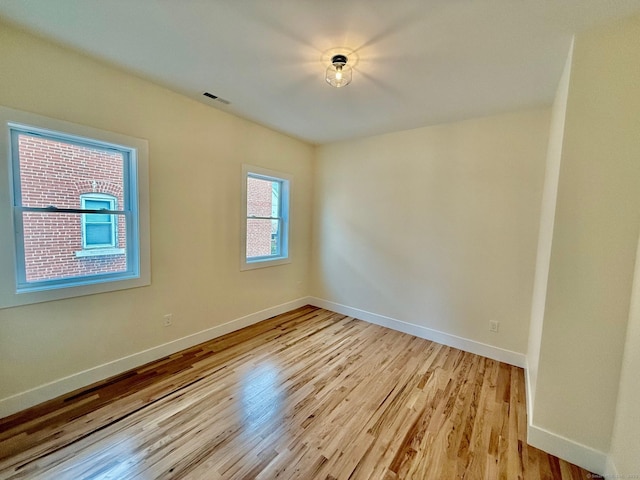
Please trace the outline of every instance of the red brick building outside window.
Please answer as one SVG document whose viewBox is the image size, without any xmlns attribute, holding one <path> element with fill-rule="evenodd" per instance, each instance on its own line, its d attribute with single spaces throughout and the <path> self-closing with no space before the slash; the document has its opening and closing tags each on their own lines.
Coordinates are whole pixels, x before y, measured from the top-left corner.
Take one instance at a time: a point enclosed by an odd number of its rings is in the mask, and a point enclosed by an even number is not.
<svg viewBox="0 0 640 480">
<path fill-rule="evenodd" d="M 114 150 L 95 148 L 80 144 L 52 139 L 22 132 L 18 134 L 19 169 L 21 204 L 26 207 L 55 207 L 62 209 L 107 208 L 111 210 L 122 210 L 124 199 L 123 153 Z M 87 276 L 126 271 L 126 223 L 124 215 L 102 214 L 22 212 L 25 272 L 27 282 Z"/>
<path fill-rule="evenodd" d="M 247 181 L 247 216 L 260 218 L 247 218 L 246 258 L 270 256 L 279 254 L 277 239 L 279 224 L 279 220 L 269 220 L 264 218 L 276 217 L 280 216 L 278 203 L 280 186 L 279 182 L 248 176 Z"/>
</svg>

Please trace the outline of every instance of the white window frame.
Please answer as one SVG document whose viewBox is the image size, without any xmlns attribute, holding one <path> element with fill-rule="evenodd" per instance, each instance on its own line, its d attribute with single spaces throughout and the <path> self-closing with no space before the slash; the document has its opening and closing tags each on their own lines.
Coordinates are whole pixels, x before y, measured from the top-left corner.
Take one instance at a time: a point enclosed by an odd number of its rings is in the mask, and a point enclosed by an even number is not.
<svg viewBox="0 0 640 480">
<path fill-rule="evenodd" d="M 0 106 L 0 309 L 5 308 L 150 285 L 150 254 L 148 168 L 148 144 L 145 140 L 46 117 Z M 63 141 L 97 146 L 124 152 L 128 157 L 129 167 L 125 176 L 126 187 L 131 189 L 122 211 L 108 212 L 127 217 L 128 238 L 137 239 L 137 245 L 127 245 L 127 271 L 119 273 L 26 283 L 24 270 L 25 260 L 21 226 L 23 211 L 33 209 L 21 206 L 19 182 L 14 181 L 19 172 L 15 171 L 11 134 L 12 130 L 17 132 L 36 133 Z"/>
<path fill-rule="evenodd" d="M 251 165 L 243 164 L 242 169 L 242 198 L 241 247 L 240 270 L 242 271 L 291 263 L 291 257 L 289 237 L 290 233 L 290 202 L 293 176 L 289 174 Z M 273 217 L 280 220 L 280 254 L 257 257 L 247 258 L 247 220 L 252 217 L 247 217 L 247 181 L 249 177 L 258 178 L 270 181 L 277 181 L 281 184 L 279 201 L 280 211 L 279 217 Z"/>
<path fill-rule="evenodd" d="M 109 244 L 87 244 L 87 234 L 86 230 L 87 222 L 87 214 L 81 214 L 81 221 L 82 249 L 89 250 L 112 249 L 117 247 L 118 238 L 117 229 L 117 219 L 115 215 L 109 215 L 110 219 L 111 241 Z M 117 198 L 111 195 L 96 193 L 80 194 L 81 208 L 86 210 L 86 200 L 93 201 L 109 202 L 109 208 L 106 210 L 117 210 Z"/>
</svg>

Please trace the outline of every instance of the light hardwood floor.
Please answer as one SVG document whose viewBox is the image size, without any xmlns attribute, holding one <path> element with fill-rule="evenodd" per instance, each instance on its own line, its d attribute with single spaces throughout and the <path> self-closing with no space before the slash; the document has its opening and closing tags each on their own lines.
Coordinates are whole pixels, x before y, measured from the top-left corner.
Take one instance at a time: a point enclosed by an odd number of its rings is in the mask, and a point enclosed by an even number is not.
<svg viewBox="0 0 640 480">
<path fill-rule="evenodd" d="M 295 479 L 536 479 L 587 479 L 588 472 L 527 445 L 523 369 L 370 324 L 309 305 L 179 353 L 1 420 L 0 425 L 0 478 L 5 479 Z"/>
</svg>

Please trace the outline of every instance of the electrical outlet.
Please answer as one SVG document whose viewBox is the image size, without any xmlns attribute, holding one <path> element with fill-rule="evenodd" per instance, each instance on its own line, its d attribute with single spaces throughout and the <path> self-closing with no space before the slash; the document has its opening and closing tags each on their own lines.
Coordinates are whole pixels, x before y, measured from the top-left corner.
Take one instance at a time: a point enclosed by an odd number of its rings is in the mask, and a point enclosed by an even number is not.
<svg viewBox="0 0 640 480">
<path fill-rule="evenodd" d="M 489 323 L 489 331 L 494 333 L 498 333 L 499 331 L 499 322 L 494 320 L 490 320 Z"/>
<path fill-rule="evenodd" d="M 166 328 L 167 327 L 172 325 L 172 320 L 173 314 L 165 314 L 164 316 L 164 320 L 163 324 Z"/>
</svg>

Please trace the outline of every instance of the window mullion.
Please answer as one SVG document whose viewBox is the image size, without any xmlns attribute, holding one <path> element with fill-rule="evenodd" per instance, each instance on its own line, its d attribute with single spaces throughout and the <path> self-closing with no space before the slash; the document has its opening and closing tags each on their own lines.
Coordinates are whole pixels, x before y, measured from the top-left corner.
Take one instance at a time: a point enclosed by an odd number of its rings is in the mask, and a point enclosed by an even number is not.
<svg viewBox="0 0 640 480">
<path fill-rule="evenodd" d="M 123 215 L 129 215 L 131 212 L 124 210 L 89 209 L 75 208 L 42 207 L 14 206 L 14 208 L 22 212 L 54 213 L 65 213 L 88 214 L 100 214 Z"/>
<path fill-rule="evenodd" d="M 279 220 L 282 218 L 280 217 L 270 217 L 252 216 L 247 216 L 247 219 L 252 220 Z"/>
</svg>

